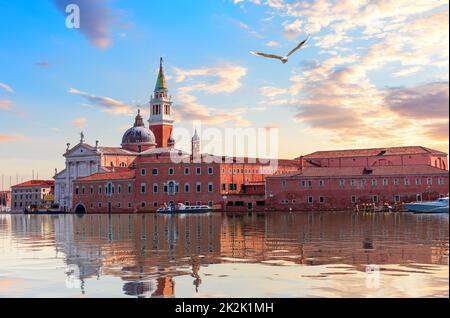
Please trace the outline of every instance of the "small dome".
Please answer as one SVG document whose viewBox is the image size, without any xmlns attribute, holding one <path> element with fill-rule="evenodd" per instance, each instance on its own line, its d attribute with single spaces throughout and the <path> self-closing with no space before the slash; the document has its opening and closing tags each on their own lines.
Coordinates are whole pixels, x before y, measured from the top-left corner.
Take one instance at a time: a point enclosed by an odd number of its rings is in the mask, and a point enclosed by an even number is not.
<svg viewBox="0 0 450 318">
<path fill-rule="evenodd" d="M 137 115 L 135 121 L 134 127 L 127 130 L 123 136 L 122 141 L 122 145 L 133 144 L 138 144 L 140 143 L 156 145 L 156 140 L 154 135 L 152 131 L 145 127 L 142 117 L 139 110 Z"/>
</svg>

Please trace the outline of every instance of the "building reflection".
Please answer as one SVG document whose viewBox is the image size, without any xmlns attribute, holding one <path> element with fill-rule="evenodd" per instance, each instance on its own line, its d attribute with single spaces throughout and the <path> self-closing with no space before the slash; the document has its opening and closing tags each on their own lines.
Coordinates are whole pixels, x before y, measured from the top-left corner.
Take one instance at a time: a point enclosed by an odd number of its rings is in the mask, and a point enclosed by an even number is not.
<svg viewBox="0 0 450 318">
<path fill-rule="evenodd" d="M 223 214 L 176 216 L 154 215 L 87 215 L 79 217 L 73 215 L 39 216 L 11 215 L 11 233 L 13 238 L 23 244 L 37 247 L 45 241 L 54 240 L 55 253 L 64 259 L 66 265 L 78 267 L 82 290 L 88 286 L 87 280 L 108 276 L 119 277 L 123 282 L 122 292 L 126 295 L 136 297 L 174 297 L 176 290 L 175 280 L 179 276 L 191 277 L 193 291 L 198 293 L 202 287 L 202 280 L 206 279 L 200 272 L 207 265 L 238 260 L 250 263 L 315 265 L 330 264 L 343 264 L 352 265 L 363 271 L 366 264 L 435 264 L 448 265 L 448 217 L 430 217 L 407 214 L 320 213 L 300 214 L 254 214 Z M 0 221 L 0 227 L 5 228 L 6 222 Z"/>
</svg>

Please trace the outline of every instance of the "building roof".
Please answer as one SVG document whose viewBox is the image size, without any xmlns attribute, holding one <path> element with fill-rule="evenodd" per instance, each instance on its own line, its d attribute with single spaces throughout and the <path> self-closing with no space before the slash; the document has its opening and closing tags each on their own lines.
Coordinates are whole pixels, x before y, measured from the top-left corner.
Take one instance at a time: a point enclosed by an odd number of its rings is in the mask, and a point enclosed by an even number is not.
<svg viewBox="0 0 450 318">
<path fill-rule="evenodd" d="M 75 180 L 77 181 L 99 181 L 120 180 L 126 180 L 133 179 L 135 176 L 135 170 L 133 170 L 129 169 L 128 171 L 122 171 L 124 170 L 113 172 L 101 173 L 97 173 L 90 176 L 79 178 Z"/>
<path fill-rule="evenodd" d="M 22 183 L 12 186 L 15 188 L 18 187 L 50 187 L 54 186 L 54 180 L 32 180 Z"/>
<path fill-rule="evenodd" d="M 119 147 L 99 147 L 99 149 L 102 154 L 109 155 L 137 155 L 137 153 L 126 150 Z"/>
<path fill-rule="evenodd" d="M 160 62 L 160 67 L 158 76 L 157 81 L 155 87 L 155 92 L 158 91 L 163 90 L 167 91 L 167 86 L 165 77 L 164 73 L 163 64 L 163 60 L 161 57 Z"/>
<path fill-rule="evenodd" d="M 419 165 L 415 166 L 382 166 L 366 168 L 362 167 L 330 167 L 322 168 L 316 167 L 306 168 L 301 172 L 285 174 L 271 176 L 267 178 L 294 178 L 317 177 L 344 177 L 373 176 L 384 176 L 407 175 L 448 175 L 448 171 L 434 167 L 425 165 Z"/>
<path fill-rule="evenodd" d="M 323 151 L 319 151 L 303 156 L 307 159 L 312 158 L 327 158 L 350 157 L 355 157 L 380 156 L 401 155 L 424 154 L 443 155 L 447 155 L 446 153 L 428 148 L 420 146 L 406 146 L 404 147 L 376 148 L 368 149 L 353 149 L 345 150 Z"/>
</svg>

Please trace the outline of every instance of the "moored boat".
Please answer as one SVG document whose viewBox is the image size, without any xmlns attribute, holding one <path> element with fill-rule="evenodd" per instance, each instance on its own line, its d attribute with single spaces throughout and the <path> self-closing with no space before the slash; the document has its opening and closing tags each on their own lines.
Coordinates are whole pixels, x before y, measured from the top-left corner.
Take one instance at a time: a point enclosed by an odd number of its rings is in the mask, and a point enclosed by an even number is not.
<svg viewBox="0 0 450 318">
<path fill-rule="evenodd" d="M 405 209 L 406 209 L 411 212 L 420 213 L 448 213 L 449 211 L 449 197 L 444 197 L 446 198 L 441 198 L 434 201 L 420 202 L 415 202 L 404 204 Z"/>
<path fill-rule="evenodd" d="M 168 206 L 157 209 L 157 213 L 168 214 L 189 214 L 206 213 L 211 212 L 215 209 L 207 205 L 190 206 L 179 203 L 178 205 L 172 204 Z"/>
</svg>

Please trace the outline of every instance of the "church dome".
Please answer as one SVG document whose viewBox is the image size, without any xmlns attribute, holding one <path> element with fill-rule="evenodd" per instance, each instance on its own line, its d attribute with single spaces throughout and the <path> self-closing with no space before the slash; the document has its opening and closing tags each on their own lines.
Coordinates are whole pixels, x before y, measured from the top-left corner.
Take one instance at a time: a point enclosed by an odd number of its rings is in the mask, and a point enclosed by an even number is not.
<svg viewBox="0 0 450 318">
<path fill-rule="evenodd" d="M 137 144 L 147 144 L 156 145 L 155 137 L 152 131 L 144 126 L 144 122 L 141 115 L 139 110 L 135 120 L 134 126 L 126 131 L 123 136 L 122 141 L 122 145 Z"/>
</svg>

